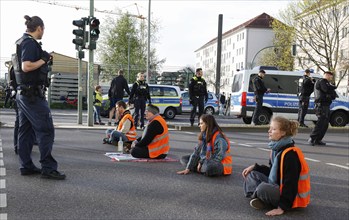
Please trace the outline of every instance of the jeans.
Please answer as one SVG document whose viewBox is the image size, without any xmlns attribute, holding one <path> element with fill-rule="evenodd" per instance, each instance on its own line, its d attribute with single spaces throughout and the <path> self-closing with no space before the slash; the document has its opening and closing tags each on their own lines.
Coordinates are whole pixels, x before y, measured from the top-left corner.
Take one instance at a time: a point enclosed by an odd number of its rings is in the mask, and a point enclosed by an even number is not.
<svg viewBox="0 0 349 220">
<path fill-rule="evenodd" d="M 251 171 L 246 177 L 246 178 L 243 184 L 244 192 L 246 197 L 253 198 L 259 198 L 265 205 L 273 207 L 277 207 L 279 203 L 280 199 L 280 190 L 278 185 L 276 185 L 268 183 L 268 176 L 264 175 L 264 174 L 257 171 Z"/>
<path fill-rule="evenodd" d="M 108 137 L 110 142 L 118 142 L 120 138 L 121 137 L 122 137 L 122 141 L 124 142 L 128 142 L 129 141 L 125 134 L 114 129 L 107 129 L 106 132 L 106 137 Z"/>
<path fill-rule="evenodd" d="M 101 118 L 100 114 L 101 110 L 101 106 L 97 106 L 95 105 L 93 106 L 94 110 L 94 122 L 100 122 L 101 122 Z M 98 118 L 98 121 L 97 120 Z"/>
<path fill-rule="evenodd" d="M 201 167 L 200 173 L 202 173 L 207 176 L 216 176 L 223 175 L 224 168 L 223 167 L 222 163 L 211 160 L 205 160 Z M 195 155 L 186 155 L 181 158 L 181 163 L 186 164 L 188 169 L 191 171 L 196 172 L 197 172 L 197 168 L 200 158 L 199 156 Z M 188 165 L 189 162 L 189 167 Z"/>
</svg>

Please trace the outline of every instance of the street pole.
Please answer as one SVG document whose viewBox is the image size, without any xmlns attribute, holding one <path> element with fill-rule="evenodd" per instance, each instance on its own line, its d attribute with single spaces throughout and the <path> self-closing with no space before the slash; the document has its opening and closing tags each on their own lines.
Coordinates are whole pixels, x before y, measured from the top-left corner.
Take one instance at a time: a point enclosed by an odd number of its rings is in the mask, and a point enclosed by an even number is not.
<svg viewBox="0 0 349 220">
<path fill-rule="evenodd" d="M 147 42 L 147 62 L 146 66 L 147 64 L 146 71 L 147 71 L 146 76 L 146 80 L 149 85 L 149 73 L 150 69 L 149 71 L 150 63 L 150 27 L 151 21 L 150 23 L 151 17 L 151 0 L 149 0 L 148 13 L 148 34 L 147 39 L 148 37 Z"/>
<path fill-rule="evenodd" d="M 222 40 L 222 30 L 223 18 L 223 14 L 219 14 L 218 29 L 217 47 L 217 58 L 216 75 L 216 85 L 215 83 L 216 90 L 216 94 L 219 98 L 220 91 L 220 87 L 221 69 L 221 62 Z"/>
<path fill-rule="evenodd" d="M 94 58 L 94 54 L 93 49 L 89 47 L 89 53 L 88 72 L 88 81 L 87 85 L 88 99 L 88 116 L 87 125 L 89 126 L 93 126 L 93 93 L 94 73 L 94 64 L 93 62 Z M 90 17 L 93 17 L 94 15 L 94 0 L 90 0 Z M 91 42 L 90 35 L 89 33 L 89 42 Z M 88 27 L 91 29 L 91 26 Z"/>
<path fill-rule="evenodd" d="M 130 34 L 126 35 L 128 36 L 128 82 L 130 82 Z"/>
<path fill-rule="evenodd" d="M 83 52 L 80 45 L 77 53 L 78 59 L 78 117 L 77 122 L 78 124 L 82 124 L 82 107 L 83 103 L 82 98 L 82 93 L 83 89 L 82 84 L 82 58 L 84 58 L 84 50 Z"/>
</svg>

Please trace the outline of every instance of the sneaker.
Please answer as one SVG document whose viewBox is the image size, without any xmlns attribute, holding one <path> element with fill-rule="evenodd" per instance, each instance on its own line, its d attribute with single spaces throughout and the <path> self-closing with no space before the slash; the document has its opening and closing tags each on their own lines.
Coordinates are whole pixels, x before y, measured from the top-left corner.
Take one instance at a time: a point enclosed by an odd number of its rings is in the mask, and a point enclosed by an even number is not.
<svg viewBox="0 0 349 220">
<path fill-rule="evenodd" d="M 103 140 L 103 144 L 108 144 L 109 142 L 109 138 L 104 138 Z"/>
<path fill-rule="evenodd" d="M 35 167 L 32 169 L 22 168 L 20 169 L 21 175 L 32 175 L 39 174 L 41 173 L 41 169 L 40 169 L 36 167 Z"/>
<path fill-rule="evenodd" d="M 191 121 L 190 124 L 192 128 L 194 124 L 194 121 Z"/>
<path fill-rule="evenodd" d="M 111 122 L 106 123 L 109 125 L 107 126 L 111 126 Z"/>
<path fill-rule="evenodd" d="M 258 198 L 255 198 L 250 201 L 250 206 L 256 209 L 261 209 L 265 208 L 265 206 L 263 202 Z"/>
<path fill-rule="evenodd" d="M 60 180 L 64 180 L 66 177 L 66 175 L 57 171 L 58 170 L 54 170 L 49 172 L 44 172 L 41 174 L 41 178 L 50 179 Z"/>
<path fill-rule="evenodd" d="M 308 126 L 303 123 L 302 123 L 298 126 L 308 128 Z"/>
<path fill-rule="evenodd" d="M 105 125 L 105 123 L 101 122 L 99 122 L 99 125 Z"/>
<path fill-rule="evenodd" d="M 94 122 L 94 125 L 99 125 L 99 123 L 98 122 Z"/>
</svg>

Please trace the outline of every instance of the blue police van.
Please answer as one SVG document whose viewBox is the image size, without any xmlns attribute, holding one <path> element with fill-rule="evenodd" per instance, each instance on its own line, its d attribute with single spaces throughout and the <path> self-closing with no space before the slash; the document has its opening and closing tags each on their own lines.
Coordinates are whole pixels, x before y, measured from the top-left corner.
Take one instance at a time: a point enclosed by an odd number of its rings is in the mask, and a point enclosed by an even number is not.
<svg viewBox="0 0 349 220">
<path fill-rule="evenodd" d="M 264 79 L 264 83 L 266 87 L 271 89 L 271 92 L 264 95 L 263 109 L 258 119 L 260 124 L 268 124 L 273 115 L 280 115 L 292 120 L 298 120 L 298 109 L 299 105 L 298 92 L 299 82 L 304 74 L 304 71 L 293 72 L 289 71 L 271 70 L 265 70 L 266 72 Z M 250 70 L 245 70 L 235 73 L 232 80 L 230 110 L 230 114 L 241 118 L 246 124 L 250 124 L 252 119 L 253 113 L 255 107 L 253 86 L 252 81 L 258 75 L 259 69 L 258 68 Z M 338 97 L 333 102 L 330 107 L 331 112 L 330 119 L 330 124 L 333 126 L 346 126 L 349 121 L 349 102 L 348 98 L 338 94 Z M 306 121 L 311 121 L 316 122 L 317 120 L 314 109 L 314 93 L 313 93 L 310 100 L 308 112 L 305 118 Z M 311 73 L 311 77 L 316 80 L 317 80 L 323 77 L 319 74 Z"/>
<path fill-rule="evenodd" d="M 183 113 L 182 112 L 182 99 L 180 93 L 180 89 L 178 86 L 164 85 L 153 84 L 149 84 L 149 90 L 151 98 L 151 103 L 158 107 L 159 107 L 160 113 L 162 115 L 167 119 L 174 119 L 176 115 Z M 109 117 L 109 99 L 107 94 L 102 96 L 103 98 L 101 111 L 101 115 L 105 117 Z M 128 102 L 128 96 L 125 92 L 123 101 Z M 129 84 L 130 90 L 131 90 L 133 84 Z M 132 107 L 131 108 L 133 111 Z"/>
</svg>

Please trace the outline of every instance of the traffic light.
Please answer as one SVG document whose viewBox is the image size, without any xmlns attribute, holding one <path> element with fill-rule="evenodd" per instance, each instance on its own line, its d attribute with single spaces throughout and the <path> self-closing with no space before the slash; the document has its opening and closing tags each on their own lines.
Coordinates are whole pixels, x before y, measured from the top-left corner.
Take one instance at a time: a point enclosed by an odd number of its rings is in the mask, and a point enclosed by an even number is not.
<svg viewBox="0 0 349 220">
<path fill-rule="evenodd" d="M 86 22 L 87 18 L 82 18 L 79 20 L 73 20 L 72 24 L 78 27 L 78 29 L 74 29 L 72 33 L 75 35 L 75 39 L 72 40 L 72 42 L 76 45 L 76 49 L 79 50 L 79 45 L 83 50 L 85 47 L 85 45 L 88 40 L 86 35 L 85 32 L 86 26 Z"/>
<path fill-rule="evenodd" d="M 96 49 L 96 41 L 98 40 L 100 32 L 99 27 L 100 23 L 99 19 L 95 18 L 96 17 L 91 17 L 89 21 L 90 28 L 89 37 L 89 49 L 94 50 L 92 49 Z"/>
</svg>

